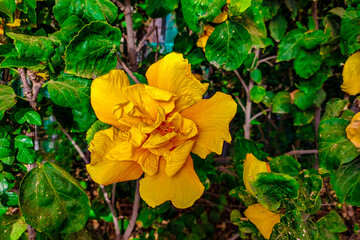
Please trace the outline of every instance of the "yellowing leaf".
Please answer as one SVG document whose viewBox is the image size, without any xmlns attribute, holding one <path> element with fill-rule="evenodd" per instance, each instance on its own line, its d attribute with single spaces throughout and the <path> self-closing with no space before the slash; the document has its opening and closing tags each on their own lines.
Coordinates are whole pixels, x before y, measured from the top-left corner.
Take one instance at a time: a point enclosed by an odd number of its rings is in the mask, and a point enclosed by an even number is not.
<svg viewBox="0 0 360 240">
<path fill-rule="evenodd" d="M 14 19 L 16 20 L 12 23 L 7 23 L 7 26 L 12 27 L 19 27 L 21 24 L 21 20 L 19 19 Z"/>
<path fill-rule="evenodd" d="M 47 78 L 48 80 L 49 76 L 47 72 L 40 72 L 36 74 L 46 80 Z"/>
<path fill-rule="evenodd" d="M 355 95 L 359 93 L 360 93 L 360 80 L 359 82 L 360 76 L 360 52 L 357 52 L 350 56 L 345 63 L 343 71 L 343 83 L 341 86 L 342 91 L 346 92 L 350 95 Z"/>
<path fill-rule="evenodd" d="M 228 16 L 228 12 L 226 11 L 223 12 L 216 17 L 213 21 L 213 23 L 219 24 L 227 20 Z"/>
<path fill-rule="evenodd" d="M 270 168 L 268 164 L 265 162 L 259 160 L 252 154 L 250 153 L 246 155 L 246 158 L 244 163 L 243 180 L 246 188 L 251 194 L 255 195 L 255 194 L 249 182 L 253 180 L 258 173 L 265 172 L 270 172 Z"/>
<path fill-rule="evenodd" d="M 204 31 L 202 35 L 199 38 L 197 42 L 197 46 L 203 48 L 203 51 L 205 51 L 205 47 L 208 40 L 211 34 L 214 30 L 215 28 L 210 25 L 208 25 L 204 27 Z"/>
<path fill-rule="evenodd" d="M 351 123 L 347 126 L 346 131 L 347 137 L 356 147 L 360 148 L 360 112 L 359 112 L 352 118 Z"/>
<path fill-rule="evenodd" d="M 250 206 L 246 209 L 244 213 L 247 218 L 255 225 L 264 237 L 264 238 L 269 239 L 274 225 L 280 222 L 280 214 L 276 214 L 270 211 L 258 203 Z"/>
</svg>

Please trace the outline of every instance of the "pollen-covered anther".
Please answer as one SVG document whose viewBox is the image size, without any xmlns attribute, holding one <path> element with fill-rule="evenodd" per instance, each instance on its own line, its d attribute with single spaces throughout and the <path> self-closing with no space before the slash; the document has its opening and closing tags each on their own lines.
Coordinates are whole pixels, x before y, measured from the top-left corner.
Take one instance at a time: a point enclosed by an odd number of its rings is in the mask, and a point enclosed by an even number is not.
<svg viewBox="0 0 360 240">
<path fill-rule="evenodd" d="M 171 122 L 167 122 L 163 121 L 159 126 L 157 129 L 160 133 L 163 136 L 167 134 L 168 133 L 169 133 L 173 132 L 174 126 L 173 128 L 173 123 Z"/>
</svg>

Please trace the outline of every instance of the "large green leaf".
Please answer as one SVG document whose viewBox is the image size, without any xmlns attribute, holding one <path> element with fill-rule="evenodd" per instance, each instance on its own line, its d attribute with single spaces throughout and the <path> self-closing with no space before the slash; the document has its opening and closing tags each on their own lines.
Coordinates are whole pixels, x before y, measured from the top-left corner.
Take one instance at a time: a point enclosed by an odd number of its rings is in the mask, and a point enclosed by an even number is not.
<svg viewBox="0 0 360 240">
<path fill-rule="evenodd" d="M 305 111 L 301 111 L 297 109 L 296 110 L 292 112 L 292 114 L 294 118 L 294 126 L 303 126 L 308 124 L 311 123 L 314 117 L 314 111 L 313 111 L 310 109 Z"/>
<path fill-rule="evenodd" d="M 25 135 L 19 135 L 15 137 L 14 142 L 14 147 L 17 148 L 29 148 L 34 146 L 33 143 L 32 139 L 29 137 Z"/>
<path fill-rule="evenodd" d="M 279 47 L 277 61 L 288 61 L 296 57 L 301 48 L 300 44 L 299 44 L 303 34 L 304 34 L 305 30 L 301 29 L 294 29 L 286 34 L 282 39 L 278 47 Z"/>
<path fill-rule="evenodd" d="M 305 92 L 301 91 L 297 91 L 294 95 L 294 103 L 299 109 L 304 110 L 305 110 L 310 107 L 313 106 L 314 100 L 316 96 L 316 94 L 314 93 L 310 93 L 306 94 Z"/>
<path fill-rule="evenodd" d="M 86 79 L 67 74 L 63 74 L 59 79 L 55 80 L 50 80 L 46 85 L 52 101 L 56 104 L 63 107 L 68 107 L 80 110 L 84 109 L 85 110 L 89 109 L 90 97 L 90 92 L 91 80 Z"/>
<path fill-rule="evenodd" d="M 228 6 L 229 8 L 229 13 L 230 15 L 239 16 L 251 6 L 251 0 L 233 0 L 231 1 L 230 2 Z"/>
<path fill-rule="evenodd" d="M 16 103 L 15 99 L 16 95 L 12 87 L 10 86 L 4 85 L 0 85 L 0 113 L 2 114 L 9 108 L 13 107 Z M 3 117 L 0 117 L 0 121 L 2 118 Z"/>
<path fill-rule="evenodd" d="M 353 53 L 360 48 L 360 40 L 359 42 L 360 34 L 360 10 L 356 10 L 352 8 L 348 8 L 346 12 L 343 16 L 341 22 L 341 27 L 340 34 L 341 40 L 340 45 L 341 51 L 343 55 L 349 55 Z"/>
<path fill-rule="evenodd" d="M 236 161 L 238 161 L 242 162 L 245 160 L 246 156 L 248 153 L 252 153 L 257 159 L 261 160 L 267 157 L 269 155 L 268 154 L 261 150 L 257 143 L 251 140 L 246 139 L 241 137 L 237 137 L 235 140 L 235 153 L 234 157 Z"/>
<path fill-rule="evenodd" d="M 48 162 L 33 169 L 25 175 L 20 185 L 19 196 L 20 208 L 25 218 L 27 223 L 31 225 L 39 231 L 68 233 L 77 232 L 83 228 L 87 220 L 90 210 L 90 205 L 88 197 L 74 178 L 64 170 L 52 163 Z"/>
<path fill-rule="evenodd" d="M 206 21 L 213 21 L 213 19 L 221 13 L 221 8 L 226 5 L 226 0 L 181 0 L 181 4 L 182 8 L 183 16 L 186 22 L 190 29 L 196 33 L 200 33 L 205 25 Z"/>
<path fill-rule="evenodd" d="M 270 34 L 273 39 L 278 42 L 282 39 L 286 32 L 287 27 L 287 23 L 286 18 L 282 15 L 278 14 L 280 15 L 275 16 L 270 22 L 269 27 Z"/>
<path fill-rule="evenodd" d="M 0 240 L 18 240 L 21 236 L 26 230 L 27 229 L 27 225 L 25 221 L 24 222 L 24 217 L 17 215 L 4 215 L 0 216 Z"/>
<path fill-rule="evenodd" d="M 299 190 L 299 198 L 297 202 L 300 207 L 304 210 L 308 210 L 306 209 L 313 207 L 316 203 L 317 199 L 319 198 L 319 194 L 322 188 L 323 184 L 323 182 L 320 174 L 314 169 L 309 169 L 311 170 L 304 170 L 299 174 L 297 178 L 296 178 L 300 185 Z"/>
<path fill-rule="evenodd" d="M 345 202 L 352 205 L 360 206 L 360 162 L 358 159 L 349 163 L 341 165 L 336 171 L 331 174 L 331 183 L 333 186 L 337 196 L 339 197 L 341 202 Z"/>
<path fill-rule="evenodd" d="M 37 20 L 37 17 L 35 9 L 36 9 L 36 0 L 23 0 L 22 3 L 17 6 L 18 9 L 26 14 L 27 19 L 29 19 L 31 23 L 32 23 L 36 24 Z"/>
<path fill-rule="evenodd" d="M 62 42 L 65 46 L 68 45 L 73 38 L 81 29 L 84 25 L 83 21 L 79 18 L 76 16 L 71 16 L 65 20 L 61 25 L 61 29 L 58 31 L 48 36 L 51 40 L 54 37 Z"/>
<path fill-rule="evenodd" d="M 247 206 L 249 206 L 257 203 L 256 199 L 249 191 L 248 192 L 244 186 L 237 186 L 237 187 L 231 190 L 230 189 L 229 195 L 239 200 L 244 204 Z"/>
<path fill-rule="evenodd" d="M 323 115 L 321 120 L 329 119 L 332 118 L 340 116 L 340 115 L 346 108 L 346 107 L 349 103 L 349 101 L 344 99 L 340 99 L 334 98 L 328 101 L 325 108 L 325 112 Z"/>
<path fill-rule="evenodd" d="M 20 148 L 18 151 L 16 158 L 18 161 L 27 164 L 32 164 L 34 163 L 36 158 L 36 154 L 34 150 L 35 149 L 27 148 Z"/>
<path fill-rule="evenodd" d="M 117 28 L 113 27 L 106 23 L 97 21 L 84 26 L 82 30 L 78 34 L 70 43 L 66 48 L 65 57 L 65 65 L 66 63 L 65 71 L 68 73 L 85 78 L 94 78 L 105 74 L 116 67 L 117 60 L 116 57 L 117 50 L 120 45 L 121 35 L 121 31 Z"/>
<path fill-rule="evenodd" d="M 94 137 L 95 133 L 99 132 L 98 131 L 106 129 L 110 127 L 110 125 L 102 122 L 100 120 L 96 120 L 98 121 L 94 122 L 88 130 L 86 134 L 86 140 L 89 144 Z"/>
<path fill-rule="evenodd" d="M 291 98 L 289 93 L 284 91 L 277 93 L 272 100 L 272 112 L 282 114 L 291 112 L 290 111 L 292 106 L 291 103 Z"/>
<path fill-rule="evenodd" d="M 16 8 L 16 4 L 15 0 L 0 0 L 0 12 L 2 12 L 6 14 L 9 17 L 11 22 L 13 22 L 13 13 L 15 12 Z"/>
<path fill-rule="evenodd" d="M 271 171 L 274 172 L 280 173 L 284 173 L 294 177 L 295 176 L 297 176 L 300 170 L 301 165 L 294 157 L 286 155 L 282 155 L 271 159 L 271 161 L 269 163 Z"/>
<path fill-rule="evenodd" d="M 330 36 L 331 35 L 325 35 L 323 30 L 317 30 L 315 31 L 309 31 L 304 34 L 301 40 L 300 44 L 304 49 L 308 50 L 312 50 L 317 47 L 321 44 L 327 41 Z"/>
<path fill-rule="evenodd" d="M 320 69 L 322 63 L 322 59 L 320 53 L 319 54 L 319 49 L 311 51 L 308 51 L 301 49 L 296 56 L 296 57 L 294 61 L 294 68 L 296 73 L 301 77 L 306 79 L 308 78 Z"/>
<path fill-rule="evenodd" d="M 205 55 L 209 62 L 219 68 L 223 68 L 229 71 L 237 69 L 243 62 L 246 58 L 251 47 L 251 41 L 250 36 L 246 29 L 241 25 L 235 22 L 226 21 L 214 27 L 215 29 L 210 36 L 207 42 L 205 49 Z"/>
<path fill-rule="evenodd" d="M 358 148 L 353 145 L 351 141 L 347 139 L 345 130 L 350 122 L 344 119 L 338 119 L 334 118 L 320 121 L 319 132 L 319 159 L 321 170 L 325 172 L 333 170 L 338 168 L 342 164 L 347 163 L 351 161 L 357 157 L 360 153 Z"/>
<path fill-rule="evenodd" d="M 292 177 L 288 175 L 280 173 L 260 173 L 255 176 L 254 181 L 250 181 L 250 184 L 254 190 L 256 196 L 259 202 L 260 203 L 271 211 L 275 211 L 284 203 L 292 199 L 296 199 L 298 197 L 299 183 Z"/>
<path fill-rule="evenodd" d="M 75 109 L 72 110 L 74 122 L 73 123 L 72 131 L 77 132 L 83 132 L 88 130 L 91 126 L 97 119 L 97 118 L 92 108 L 84 110 L 80 111 L 79 111 Z"/>
<path fill-rule="evenodd" d="M 106 21 L 111 24 L 115 21 L 118 13 L 118 9 L 116 5 L 115 5 L 109 0 L 57 0 L 55 5 L 53 9 L 53 13 L 55 17 L 60 24 L 63 24 L 69 17 L 73 15 L 77 16 L 83 20 L 84 22 L 89 23 L 93 21 Z"/>
<path fill-rule="evenodd" d="M 37 112 L 30 108 L 24 108 L 17 112 L 16 112 L 14 117 L 16 121 L 20 124 L 27 122 L 30 124 L 38 125 L 42 125 L 41 116 Z"/>
<path fill-rule="evenodd" d="M 336 211 L 333 210 L 325 216 L 320 219 L 316 224 L 317 227 L 319 232 L 319 239 L 322 240 L 336 240 L 340 239 L 339 235 L 337 234 L 339 233 L 347 231 L 347 228 L 345 224 L 343 219 L 341 217 Z"/>
<path fill-rule="evenodd" d="M 172 12 L 178 7 L 179 1 L 180 0 L 145 0 L 146 6 L 147 4 L 146 10 L 145 8 L 147 14 L 152 18 L 157 18 L 164 17 L 168 14 Z"/>
</svg>

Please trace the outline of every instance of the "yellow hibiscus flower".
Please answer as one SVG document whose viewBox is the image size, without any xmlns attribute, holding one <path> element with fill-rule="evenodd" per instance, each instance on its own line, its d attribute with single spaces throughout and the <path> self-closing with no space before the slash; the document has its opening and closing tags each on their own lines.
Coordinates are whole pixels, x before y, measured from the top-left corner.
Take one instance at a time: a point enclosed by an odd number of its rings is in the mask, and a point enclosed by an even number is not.
<svg viewBox="0 0 360 240">
<path fill-rule="evenodd" d="M 150 67 L 146 74 L 149 85 L 137 84 L 130 86 L 129 81 L 125 73 L 120 70 L 114 70 L 107 74 L 94 80 L 91 87 L 91 103 L 98 118 L 113 127 L 98 132 L 90 143 L 91 163 L 87 165 L 87 170 L 95 182 L 105 185 L 122 181 L 135 180 L 145 173 L 144 178 L 140 180 L 140 195 L 152 208 L 168 200 L 172 201 L 173 205 L 178 208 L 188 208 L 203 194 L 204 188 L 194 170 L 190 151 L 204 158 L 211 152 L 221 154 L 223 142 L 231 142 L 231 137 L 228 126 L 236 112 L 237 106 L 231 96 L 219 92 L 209 99 L 202 99 L 202 95 L 206 92 L 208 84 L 202 84 L 191 72 L 191 67 L 181 54 L 171 53 Z"/>
<path fill-rule="evenodd" d="M 358 148 L 360 148 L 360 113 L 357 113 L 352 119 L 350 124 L 347 126 L 346 130 L 347 138 Z"/>
</svg>

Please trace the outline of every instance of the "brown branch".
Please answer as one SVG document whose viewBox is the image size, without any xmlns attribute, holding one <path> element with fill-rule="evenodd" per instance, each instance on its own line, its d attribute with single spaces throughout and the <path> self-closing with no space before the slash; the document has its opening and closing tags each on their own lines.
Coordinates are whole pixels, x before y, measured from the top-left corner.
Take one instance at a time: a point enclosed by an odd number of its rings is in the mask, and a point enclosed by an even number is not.
<svg viewBox="0 0 360 240">
<path fill-rule="evenodd" d="M 238 239 L 239 235 L 238 233 L 235 234 L 233 234 L 235 235 L 227 239 L 228 240 L 234 240 Z"/>
<path fill-rule="evenodd" d="M 115 206 L 115 202 L 116 188 L 116 183 L 113 183 L 112 188 L 112 194 L 111 198 L 112 196 L 111 202 L 113 206 Z"/>
<path fill-rule="evenodd" d="M 27 228 L 27 229 L 29 240 L 35 240 L 36 238 L 36 232 L 34 228 L 30 225 L 28 223 Z"/>
<path fill-rule="evenodd" d="M 313 0 L 312 2 L 312 6 L 311 8 L 312 12 L 312 16 L 314 20 L 315 24 L 315 30 L 318 30 L 319 28 L 319 26 L 317 14 L 317 0 Z"/>
<path fill-rule="evenodd" d="M 117 55 L 117 59 L 120 64 L 127 74 L 131 77 L 134 82 L 138 84 L 140 83 L 133 73 L 126 65 L 121 59 L 120 56 Z"/>
<path fill-rule="evenodd" d="M 124 240 L 125 240 L 129 239 L 133 230 L 135 226 L 138 215 L 138 210 L 140 205 L 140 201 L 139 184 L 139 179 L 137 179 L 136 182 L 136 186 L 134 200 L 132 211 L 132 214 L 129 221 L 129 224 L 124 234 L 123 239 Z"/>
<path fill-rule="evenodd" d="M 260 116 L 264 115 L 265 113 L 270 111 L 272 109 L 269 108 L 267 109 L 262 111 L 258 113 L 252 117 L 251 116 L 250 122 L 255 119 L 259 117 Z"/>
<path fill-rule="evenodd" d="M 145 42 L 147 39 L 156 29 L 154 26 L 153 28 L 148 31 L 141 40 L 138 45 L 136 49 L 137 54 L 139 51 L 140 53 L 141 48 L 144 46 Z"/>
<path fill-rule="evenodd" d="M 277 58 L 277 55 L 272 56 L 268 57 L 258 60 L 256 67 L 257 68 L 259 64 L 264 62 L 270 65 L 271 66 L 272 66 L 274 65 L 270 63 L 269 60 L 272 60 Z"/>
<path fill-rule="evenodd" d="M 113 218 L 115 231 L 115 236 L 116 234 L 115 240 L 121 240 L 121 235 L 118 221 L 117 214 L 116 214 L 114 206 L 112 205 L 107 192 L 106 191 L 104 186 L 102 185 L 100 185 L 101 190 L 102 189 L 105 201 L 109 208 L 112 214 Z"/>
<path fill-rule="evenodd" d="M 240 81 L 245 90 L 245 91 L 248 96 L 249 90 L 245 82 L 241 76 L 236 69 L 235 71 L 234 69 L 234 72 L 237 77 Z"/>
<path fill-rule="evenodd" d="M 124 11 L 125 7 L 124 4 L 117 0 L 110 0 L 121 10 L 119 11 Z"/>
<path fill-rule="evenodd" d="M 292 156 L 290 155 L 305 154 L 317 154 L 318 152 L 318 150 L 314 149 L 310 149 L 312 150 L 295 150 L 285 153 L 285 155 L 289 155 Z"/>
<path fill-rule="evenodd" d="M 159 38 L 158 34 L 159 36 L 158 32 L 158 28 L 159 27 L 155 26 L 155 20 L 154 22 L 154 27 L 156 31 L 156 37 L 157 47 L 155 57 L 155 62 L 159 61 L 158 60 L 159 46 Z"/>
<path fill-rule="evenodd" d="M 237 101 L 237 102 L 244 112 L 246 112 L 245 108 L 241 101 L 241 99 L 237 96 L 235 96 L 235 97 Z"/>
<path fill-rule="evenodd" d="M 135 37 L 133 27 L 132 13 L 131 6 L 131 2 L 130 0 L 126 0 L 124 1 L 125 7 L 124 12 L 126 24 L 127 36 L 127 46 L 128 54 L 129 58 L 130 68 L 133 72 L 137 72 L 138 71 L 137 58 L 137 54 L 135 44 Z"/>
</svg>

